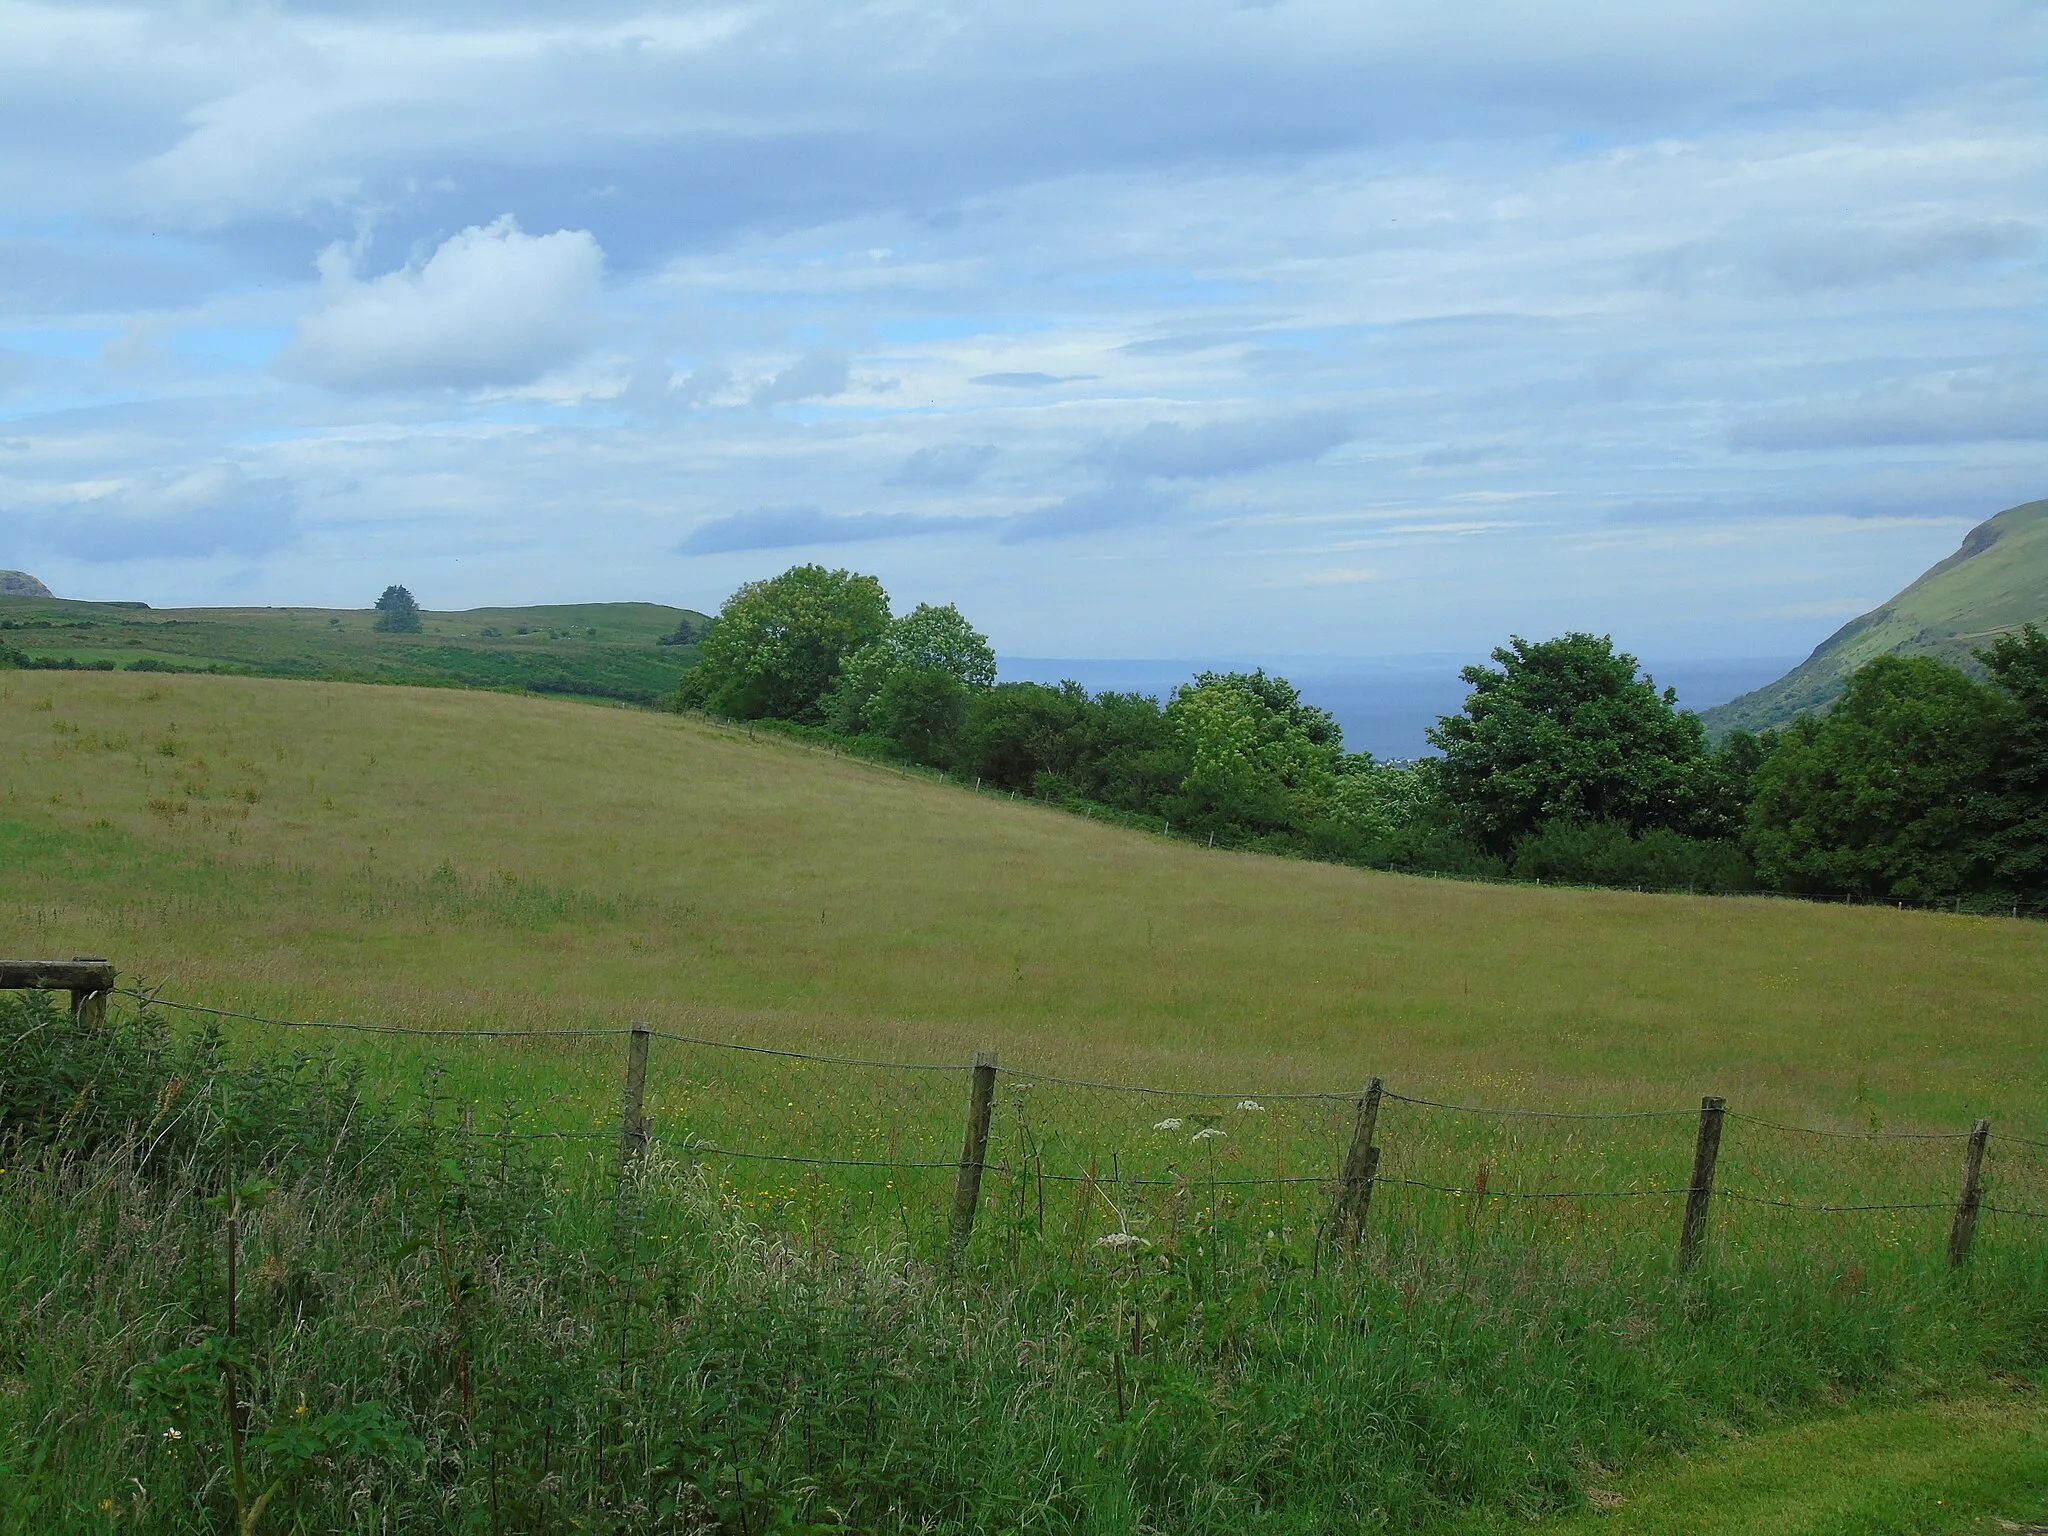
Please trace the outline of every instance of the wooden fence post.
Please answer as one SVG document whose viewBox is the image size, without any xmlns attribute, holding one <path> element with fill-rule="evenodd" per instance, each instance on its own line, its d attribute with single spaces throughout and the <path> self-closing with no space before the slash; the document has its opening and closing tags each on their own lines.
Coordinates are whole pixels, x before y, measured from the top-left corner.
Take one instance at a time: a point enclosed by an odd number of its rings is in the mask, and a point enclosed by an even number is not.
<svg viewBox="0 0 2048 1536">
<path fill-rule="evenodd" d="M 103 957 L 74 956 L 74 964 L 107 967 L 108 973 L 104 985 L 70 988 L 73 1015 L 81 1025 L 94 1028 L 104 1027 L 106 1019 L 106 998 L 112 984 L 111 968 Z"/>
<path fill-rule="evenodd" d="M 1725 1099 L 1709 1095 L 1702 1100 L 1693 1171 L 1684 1213 L 1679 1255 L 1681 1268 L 1690 1269 L 1697 1264 L 1704 1243 L 1714 1183 L 1725 1105 Z"/>
<path fill-rule="evenodd" d="M 1376 1076 L 1369 1079 L 1363 1096 L 1356 1102 L 1353 1134 L 1343 1163 L 1333 1222 L 1338 1249 L 1343 1252 L 1355 1244 L 1362 1230 L 1368 1212 L 1380 1153 L 1374 1142 L 1377 1116 L 1383 1093 L 1383 1080 Z"/>
<path fill-rule="evenodd" d="M 949 1230 L 949 1253 L 957 1259 L 969 1240 L 977 1214 L 991 1121 L 993 1089 L 998 1057 L 993 1050 L 977 1050 L 972 1063 L 969 1108 L 955 1182 Z"/>
<path fill-rule="evenodd" d="M 644 1090 L 650 1030 L 644 1021 L 635 1020 L 630 1025 L 628 1055 L 622 1102 L 619 1178 L 622 1184 L 634 1163 L 645 1151 L 649 1139 L 644 1108 Z"/>
<path fill-rule="evenodd" d="M 1990 1127 L 1988 1118 L 1975 1121 L 1966 1146 L 1963 1176 L 1947 1246 L 1948 1261 L 1952 1267 L 1960 1267 L 1969 1258 L 1981 1197 L 1981 1169 Z"/>
</svg>

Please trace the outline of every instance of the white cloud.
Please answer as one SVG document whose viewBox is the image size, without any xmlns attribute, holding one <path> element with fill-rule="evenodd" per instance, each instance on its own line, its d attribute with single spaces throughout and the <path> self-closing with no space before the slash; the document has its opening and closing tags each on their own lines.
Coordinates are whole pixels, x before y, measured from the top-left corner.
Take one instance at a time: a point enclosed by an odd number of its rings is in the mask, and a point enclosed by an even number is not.
<svg viewBox="0 0 2048 1536">
<path fill-rule="evenodd" d="M 590 339 L 602 288 L 603 252 L 588 231 L 560 230 L 544 236 L 526 236 L 509 214 L 486 226 L 473 226 L 448 239 L 423 263 L 364 281 L 356 277 L 345 249 L 333 245 L 321 256 L 322 304 L 304 319 L 277 361 L 283 374 L 345 392 L 447 387 L 470 388 L 524 384 L 581 353 Z"/>
</svg>

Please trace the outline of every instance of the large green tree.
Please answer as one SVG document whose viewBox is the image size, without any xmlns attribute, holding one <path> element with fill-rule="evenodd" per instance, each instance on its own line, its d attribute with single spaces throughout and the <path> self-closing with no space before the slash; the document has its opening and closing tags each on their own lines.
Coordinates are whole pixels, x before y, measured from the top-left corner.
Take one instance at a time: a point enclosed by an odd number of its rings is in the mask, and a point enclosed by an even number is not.
<svg viewBox="0 0 2048 1536">
<path fill-rule="evenodd" d="M 889 725 L 906 711 L 928 717 L 930 706 L 944 697 L 941 714 L 962 716 L 969 691 L 991 687 L 996 679 L 996 657 L 986 637 L 974 629 L 954 605 L 922 605 L 889 623 L 885 632 L 848 657 L 824 707 L 833 728 L 852 734 L 873 728 L 894 737 Z M 914 683 L 905 674 L 925 674 Z"/>
<path fill-rule="evenodd" d="M 1935 900 L 1990 890 L 1996 877 L 1994 838 L 2007 809 L 2001 802 L 2000 771 L 2019 712 L 2002 693 L 1933 658 L 1886 655 L 1859 668 L 1825 717 L 1804 717 L 1788 728 L 1755 772 L 1747 842 L 1763 882 L 1789 890 Z"/>
<path fill-rule="evenodd" d="M 1496 666 L 1468 665 L 1459 674 L 1471 689 L 1461 713 L 1440 718 L 1428 738 L 1443 754 L 1437 780 L 1441 794 L 1474 841 L 1491 854 L 1507 856 L 1519 840 L 1547 823 L 1613 822 L 1633 833 L 1660 827 L 1691 833 L 1710 818 L 1714 771 L 1699 718 L 1677 709 L 1673 690 L 1659 691 L 1630 654 L 1615 652 L 1611 638 L 1576 632 L 1534 644 L 1518 636 L 1491 654 Z"/>
<path fill-rule="evenodd" d="M 1206 672 L 1174 692 L 1165 714 L 1187 762 L 1182 789 L 1193 823 L 1257 835 L 1292 831 L 1327 814 L 1342 753 L 1340 732 L 1328 712 L 1303 704 L 1293 686 L 1260 670 L 1251 674 Z"/>
<path fill-rule="evenodd" d="M 685 676 L 679 700 L 737 719 L 778 718 L 817 723 L 823 719 L 822 700 L 837 680 L 844 660 L 886 633 L 890 618 L 888 597 L 876 577 L 810 564 L 794 567 L 773 578 L 746 584 L 729 598 L 704 637 L 698 665 Z"/>
</svg>

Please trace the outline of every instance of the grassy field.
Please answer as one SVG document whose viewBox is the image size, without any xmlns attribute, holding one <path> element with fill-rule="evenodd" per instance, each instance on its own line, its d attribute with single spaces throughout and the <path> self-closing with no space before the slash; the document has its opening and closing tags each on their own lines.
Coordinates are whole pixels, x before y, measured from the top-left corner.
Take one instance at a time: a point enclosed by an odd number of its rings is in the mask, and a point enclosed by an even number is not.
<svg viewBox="0 0 2048 1536">
<path fill-rule="evenodd" d="M 293 608 L 154 610 L 142 604 L 100 603 L 0 595 L 0 645 L 10 645 L 39 662 L 128 669 L 188 671 L 529 691 L 650 704 L 672 692 L 680 675 L 697 658 L 694 645 L 657 645 L 684 624 L 700 630 L 704 615 L 653 603 L 603 603 L 425 613 L 418 635 L 382 634 L 372 628 L 372 611 Z"/>
<path fill-rule="evenodd" d="M 768 1480 L 712 1525 L 751 1531 L 841 1497 L 941 1529 L 1326 1529 L 1554 1512 L 1657 1458 L 1875 1395 L 1905 1414 L 1926 1390 L 1982 1392 L 1985 1368 L 2037 1373 L 2048 1336 L 2048 1257 L 2037 1225 L 1987 1212 L 1967 1286 L 1939 1266 L 1959 1144 L 1822 1138 L 1731 1120 L 1723 1184 L 1801 1203 L 1907 1202 L 1925 1209 L 1832 1215 L 1717 1202 L 1714 1267 L 1702 1281 L 1672 1274 L 1675 1198 L 1509 1201 L 1499 1191 L 1672 1189 L 1687 1177 L 1697 1096 L 1714 1091 L 1748 1115 L 1832 1131 L 1953 1131 L 1992 1117 L 1993 1204 L 2048 1209 L 2048 1159 L 2014 1137 L 2048 1138 L 2048 926 L 1865 908 L 1458 884 L 1206 851 L 687 719 L 501 695 L 216 677 L 0 673 L 0 951 L 104 955 L 174 999 L 267 1015 L 454 1029 L 615 1028 L 636 1017 L 671 1035 L 936 1064 L 1000 1050 L 997 1132 L 966 1313 L 941 1272 L 945 1163 L 958 1147 L 965 1075 L 794 1062 L 657 1039 L 649 1086 L 661 1171 L 635 1218 L 649 1300 L 589 1269 L 606 1245 L 609 1142 L 570 1142 L 526 1184 L 495 1131 L 612 1131 L 622 1042 L 332 1037 L 380 1093 L 476 1118 L 456 1167 L 509 1169 L 468 1211 L 507 1366 L 564 1348 L 534 1318 L 582 1317 L 584 1348 L 649 1350 L 638 1390 L 667 1405 L 626 1434 L 600 1411 L 611 1377 L 575 1381 L 578 1509 L 606 1508 L 625 1451 L 660 1463 L 659 1422 L 730 1433 Z M 394 1355 L 370 1336 L 420 1326 L 436 1305 L 405 1197 L 347 1195 L 341 1227 L 305 1213 L 343 1195 L 306 1186 L 260 1240 L 283 1273 L 384 1275 L 276 1358 L 272 1400 L 341 1389 L 406 1402 L 423 1441 L 472 1470 L 414 1490 L 485 1508 L 473 1458 L 498 1451 L 448 1377 L 446 1336 Z M 86 1489 L 136 1443 L 110 1411 L 147 1329 L 154 1274 L 200 1272 L 176 1201 L 97 1228 L 78 1175 L 54 1164 L 5 1211 L 19 1277 L 132 1299 L 92 1314 L 94 1372 L 22 1359 L 14 1411 L 83 1426 L 58 1459 Z M 930 1502 L 886 1481 L 830 1492 L 771 1401 L 739 1413 L 673 1350 L 764 1360 L 761 1392 L 828 1357 L 833 1434 L 875 1408 L 861 1330 L 924 1363 L 902 1409 Z M 1385 1076 L 1382 1177 L 1364 1271 L 1333 1271 L 1320 1228 L 1356 1085 Z M 1980 1426 L 1980 1451 L 1907 1480 L 1887 1530 L 1952 1530 L 1913 1514 L 1922 1487 L 1974 1488 L 2018 1519 L 1995 1477 L 2038 1450 L 2038 1422 L 2009 1412 Z M 1582 1111 L 1673 1110 L 1670 1118 L 1582 1122 L 1471 1117 L 1413 1099 Z M 755 1151 L 869 1160 L 861 1171 L 709 1158 L 706 1184 L 690 1172 L 689 1137 Z M 959 1375 L 966 1315 L 1005 1364 L 983 1383 Z M 1162 1085 L 1223 1100 L 1101 1091 L 1057 1078 Z M 171 1483 L 194 1509 L 220 1506 L 218 1482 Z M 762 1338 L 729 1336 L 733 1305 L 758 1308 Z M 934 1447 L 979 1434 L 992 1449 L 971 1464 Z M 1040 1508 L 1005 1502 L 1050 1478 L 1066 1491 Z M 237 1046 L 279 1046 L 260 1026 L 234 1026 Z"/>
</svg>

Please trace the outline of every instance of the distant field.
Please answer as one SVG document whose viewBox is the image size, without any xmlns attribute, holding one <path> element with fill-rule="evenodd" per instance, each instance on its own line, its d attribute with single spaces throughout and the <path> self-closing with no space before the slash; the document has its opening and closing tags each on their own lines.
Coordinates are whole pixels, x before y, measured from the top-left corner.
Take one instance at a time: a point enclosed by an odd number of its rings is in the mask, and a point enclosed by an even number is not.
<svg viewBox="0 0 2048 1536">
<path fill-rule="evenodd" d="M 1524 1104 L 1666 1105 L 1717 1090 L 1746 1107 L 1828 1123 L 1942 1124 L 1987 1114 L 2009 1129 L 2048 1135 L 2048 926 L 1783 902 L 1489 887 L 1202 851 L 667 717 L 492 695 L 216 678 L 0 673 L 0 739 L 7 741 L 0 926 L 15 951 L 105 954 L 185 997 L 271 1011 L 464 1024 L 613 1024 L 628 1016 L 758 1042 L 855 1044 L 952 1061 L 986 1043 L 1019 1060 L 1196 1085 L 1342 1088 L 1377 1072 L 1407 1087 Z"/>
<path fill-rule="evenodd" d="M 206 670 L 285 677 L 535 691 L 648 704 L 670 693 L 698 653 L 694 645 L 659 645 L 683 624 L 700 628 L 704 615 L 652 603 L 606 603 L 425 613 L 421 634 L 376 633 L 371 611 L 286 608 L 156 610 L 143 605 L 0 596 L 0 641 L 36 659 L 132 669 Z"/>
</svg>

